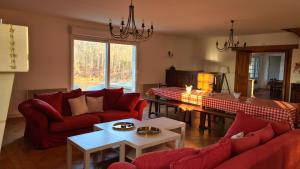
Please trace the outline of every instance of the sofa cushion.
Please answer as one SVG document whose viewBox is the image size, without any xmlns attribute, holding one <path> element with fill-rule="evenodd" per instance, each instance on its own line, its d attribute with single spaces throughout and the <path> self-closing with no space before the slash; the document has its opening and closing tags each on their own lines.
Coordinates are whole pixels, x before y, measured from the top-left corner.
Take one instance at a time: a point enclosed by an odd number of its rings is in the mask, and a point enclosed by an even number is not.
<svg viewBox="0 0 300 169">
<path fill-rule="evenodd" d="M 69 104 L 71 109 L 72 115 L 78 115 L 86 113 L 88 113 L 88 109 L 85 97 L 85 95 L 82 95 L 76 98 L 68 99 Z"/>
<path fill-rule="evenodd" d="M 143 155 L 136 158 L 133 162 L 134 165 L 139 169 L 169 169 L 171 163 L 176 161 L 186 156 L 188 156 L 196 154 L 198 151 L 194 149 L 190 148 L 184 148 L 175 150 L 167 151 L 163 151 L 153 152 L 147 153 Z"/>
<path fill-rule="evenodd" d="M 40 94 L 36 94 L 35 93 L 34 98 L 47 102 L 49 104 L 59 112 L 62 114 L 63 113 L 62 106 L 62 93 L 60 92 L 56 92 L 58 93 L 52 93 Z"/>
<path fill-rule="evenodd" d="M 291 127 L 289 123 L 282 123 L 272 122 L 271 124 L 274 131 L 277 136 L 285 133 L 291 130 Z"/>
<path fill-rule="evenodd" d="M 137 104 L 139 100 L 140 96 L 140 94 L 138 93 L 127 93 L 123 95 L 118 99 L 118 101 L 116 103 L 116 108 L 120 110 L 131 111 L 133 111 Z"/>
<path fill-rule="evenodd" d="M 100 117 L 101 121 L 104 122 L 108 122 L 118 120 L 130 118 L 136 118 L 138 117 L 138 113 L 137 111 L 127 112 L 129 111 L 113 110 L 104 110 L 104 112 L 92 113 Z"/>
<path fill-rule="evenodd" d="M 57 121 L 59 122 L 64 121 L 64 120 L 61 114 L 52 106 L 46 102 L 38 99 L 33 99 L 32 101 L 32 105 L 38 110 L 44 113 L 49 119 L 53 121 Z"/>
<path fill-rule="evenodd" d="M 212 145 L 200 150 L 199 154 L 187 156 L 171 164 L 170 169 L 212 169 L 214 168 L 231 157 L 231 143 L 229 139 L 227 139 L 213 145 Z"/>
<path fill-rule="evenodd" d="M 243 132 L 246 134 L 253 131 L 256 131 L 264 127 L 268 124 L 268 122 L 255 118 L 242 112 L 237 112 L 237 114 L 234 121 L 228 130 L 224 137 L 225 138 L 230 138 L 231 136 L 241 132 Z"/>
<path fill-rule="evenodd" d="M 67 92 L 62 94 L 63 98 L 62 104 L 63 106 L 63 115 L 66 116 L 71 116 L 72 114 L 70 106 L 68 102 L 68 99 L 76 98 L 82 95 L 82 93 L 81 89 L 75 89 L 77 90 L 73 90 L 69 92 Z"/>
<path fill-rule="evenodd" d="M 92 114 L 85 114 L 81 115 L 75 116 L 70 116 L 64 117 L 64 122 L 54 122 L 50 124 L 50 132 L 61 132 L 73 130 L 77 130 L 77 129 L 93 127 L 93 124 L 100 123 L 100 119 L 99 117 Z"/>
<path fill-rule="evenodd" d="M 90 113 L 93 112 L 103 112 L 103 101 L 104 97 L 103 96 L 99 97 L 91 97 L 87 96 L 86 98 L 86 102 L 87 104 L 88 110 Z"/>
<path fill-rule="evenodd" d="M 260 140 L 260 144 L 263 144 L 267 142 L 273 138 L 274 136 L 275 135 L 273 130 L 271 124 L 268 124 L 267 126 L 257 131 L 251 132 L 246 135 L 248 136 L 252 135 L 256 135 L 258 136 Z"/>
<path fill-rule="evenodd" d="M 260 141 L 260 138 L 256 135 L 249 135 L 251 136 L 247 136 L 239 139 L 231 139 L 232 150 L 232 154 L 234 155 L 237 155 L 246 151 L 255 147 L 259 145 Z"/>
<path fill-rule="evenodd" d="M 116 107 L 115 106 L 120 97 L 124 94 L 123 92 L 123 88 L 118 88 L 120 89 L 105 89 L 105 98 L 104 96 L 105 103 L 104 110 L 112 109 Z"/>
</svg>

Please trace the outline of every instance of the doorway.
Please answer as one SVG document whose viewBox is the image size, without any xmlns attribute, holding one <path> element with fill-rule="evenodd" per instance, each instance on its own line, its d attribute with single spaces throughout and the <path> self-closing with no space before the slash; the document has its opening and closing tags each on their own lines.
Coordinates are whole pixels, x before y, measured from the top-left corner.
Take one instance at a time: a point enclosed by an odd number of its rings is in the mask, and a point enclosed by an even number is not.
<svg viewBox="0 0 300 169">
<path fill-rule="evenodd" d="M 249 96 L 258 98 L 278 100 L 282 100 L 283 80 L 284 71 L 285 53 L 281 52 L 282 53 L 263 52 L 265 53 L 251 53 L 249 64 L 249 81 L 248 90 Z"/>
<path fill-rule="evenodd" d="M 281 100 L 289 101 L 290 79 L 291 69 L 292 55 L 293 49 L 297 49 L 299 47 L 297 43 L 296 45 L 282 45 L 262 46 L 254 46 L 242 48 L 237 48 L 236 51 L 236 61 L 235 82 L 235 90 L 236 92 L 240 92 L 242 96 L 246 96 L 251 97 L 251 93 L 248 89 L 251 84 L 251 82 L 249 79 L 249 69 L 250 59 L 253 53 L 284 53 L 284 63 L 282 83 L 281 92 Z"/>
</svg>

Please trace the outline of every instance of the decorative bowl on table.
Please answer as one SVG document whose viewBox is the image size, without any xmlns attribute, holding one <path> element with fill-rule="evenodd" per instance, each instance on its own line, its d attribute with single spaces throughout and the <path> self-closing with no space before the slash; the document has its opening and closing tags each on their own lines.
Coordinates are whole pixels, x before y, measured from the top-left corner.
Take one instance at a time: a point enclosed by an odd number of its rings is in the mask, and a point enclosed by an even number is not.
<svg viewBox="0 0 300 169">
<path fill-rule="evenodd" d="M 133 130 L 135 127 L 134 123 L 126 122 L 116 122 L 118 123 L 114 123 L 112 128 L 115 130 L 124 131 Z"/>
<path fill-rule="evenodd" d="M 161 131 L 159 128 L 150 126 L 147 126 L 143 127 L 139 127 L 137 130 L 137 134 L 142 135 L 156 135 L 160 133 Z"/>
<path fill-rule="evenodd" d="M 235 99 L 239 99 L 241 95 L 241 93 L 239 92 L 234 92 L 233 95 Z"/>
</svg>

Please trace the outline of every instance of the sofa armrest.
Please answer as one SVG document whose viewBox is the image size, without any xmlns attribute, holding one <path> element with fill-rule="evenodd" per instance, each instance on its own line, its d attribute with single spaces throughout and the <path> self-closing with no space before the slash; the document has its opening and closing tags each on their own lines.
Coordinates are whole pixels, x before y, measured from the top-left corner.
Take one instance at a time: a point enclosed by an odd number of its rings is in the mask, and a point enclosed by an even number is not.
<svg viewBox="0 0 300 169">
<path fill-rule="evenodd" d="M 143 111 L 144 109 L 147 105 L 147 101 L 143 99 L 139 100 L 139 101 L 136 107 L 135 108 L 136 111 L 138 111 L 138 120 L 142 120 L 143 118 Z"/>
<path fill-rule="evenodd" d="M 112 163 L 114 164 L 110 165 L 108 169 L 137 169 L 136 166 L 133 165 L 133 164 L 125 162 L 115 162 L 117 163 Z"/>
<path fill-rule="evenodd" d="M 43 148 L 44 147 L 43 142 L 42 140 L 47 137 L 48 133 L 49 125 L 49 121 L 47 116 L 43 113 L 37 110 L 32 106 L 32 101 L 30 100 L 28 100 L 23 102 L 17 107 L 26 120 L 25 137 L 27 137 L 33 142 L 35 146 L 39 148 Z"/>
</svg>

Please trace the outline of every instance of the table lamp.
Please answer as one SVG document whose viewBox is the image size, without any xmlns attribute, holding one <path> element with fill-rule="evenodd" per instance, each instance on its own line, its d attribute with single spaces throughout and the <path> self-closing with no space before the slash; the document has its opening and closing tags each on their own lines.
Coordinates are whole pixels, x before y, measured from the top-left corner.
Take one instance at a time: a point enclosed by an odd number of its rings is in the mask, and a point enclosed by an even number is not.
<svg viewBox="0 0 300 169">
<path fill-rule="evenodd" d="M 224 81 L 225 80 L 227 87 L 227 89 L 230 95 L 230 90 L 228 82 L 226 75 L 226 74 L 230 73 L 229 67 L 227 66 L 221 66 L 219 71 L 222 75 L 221 82 L 221 92 L 223 87 Z"/>
<path fill-rule="evenodd" d="M 0 152 L 2 144 L 4 132 L 7 116 L 9 105 L 13 84 L 15 72 L 29 72 L 28 49 L 28 27 L 8 24 L 3 24 L 0 18 L 0 90 L 0 133 Z"/>
</svg>

